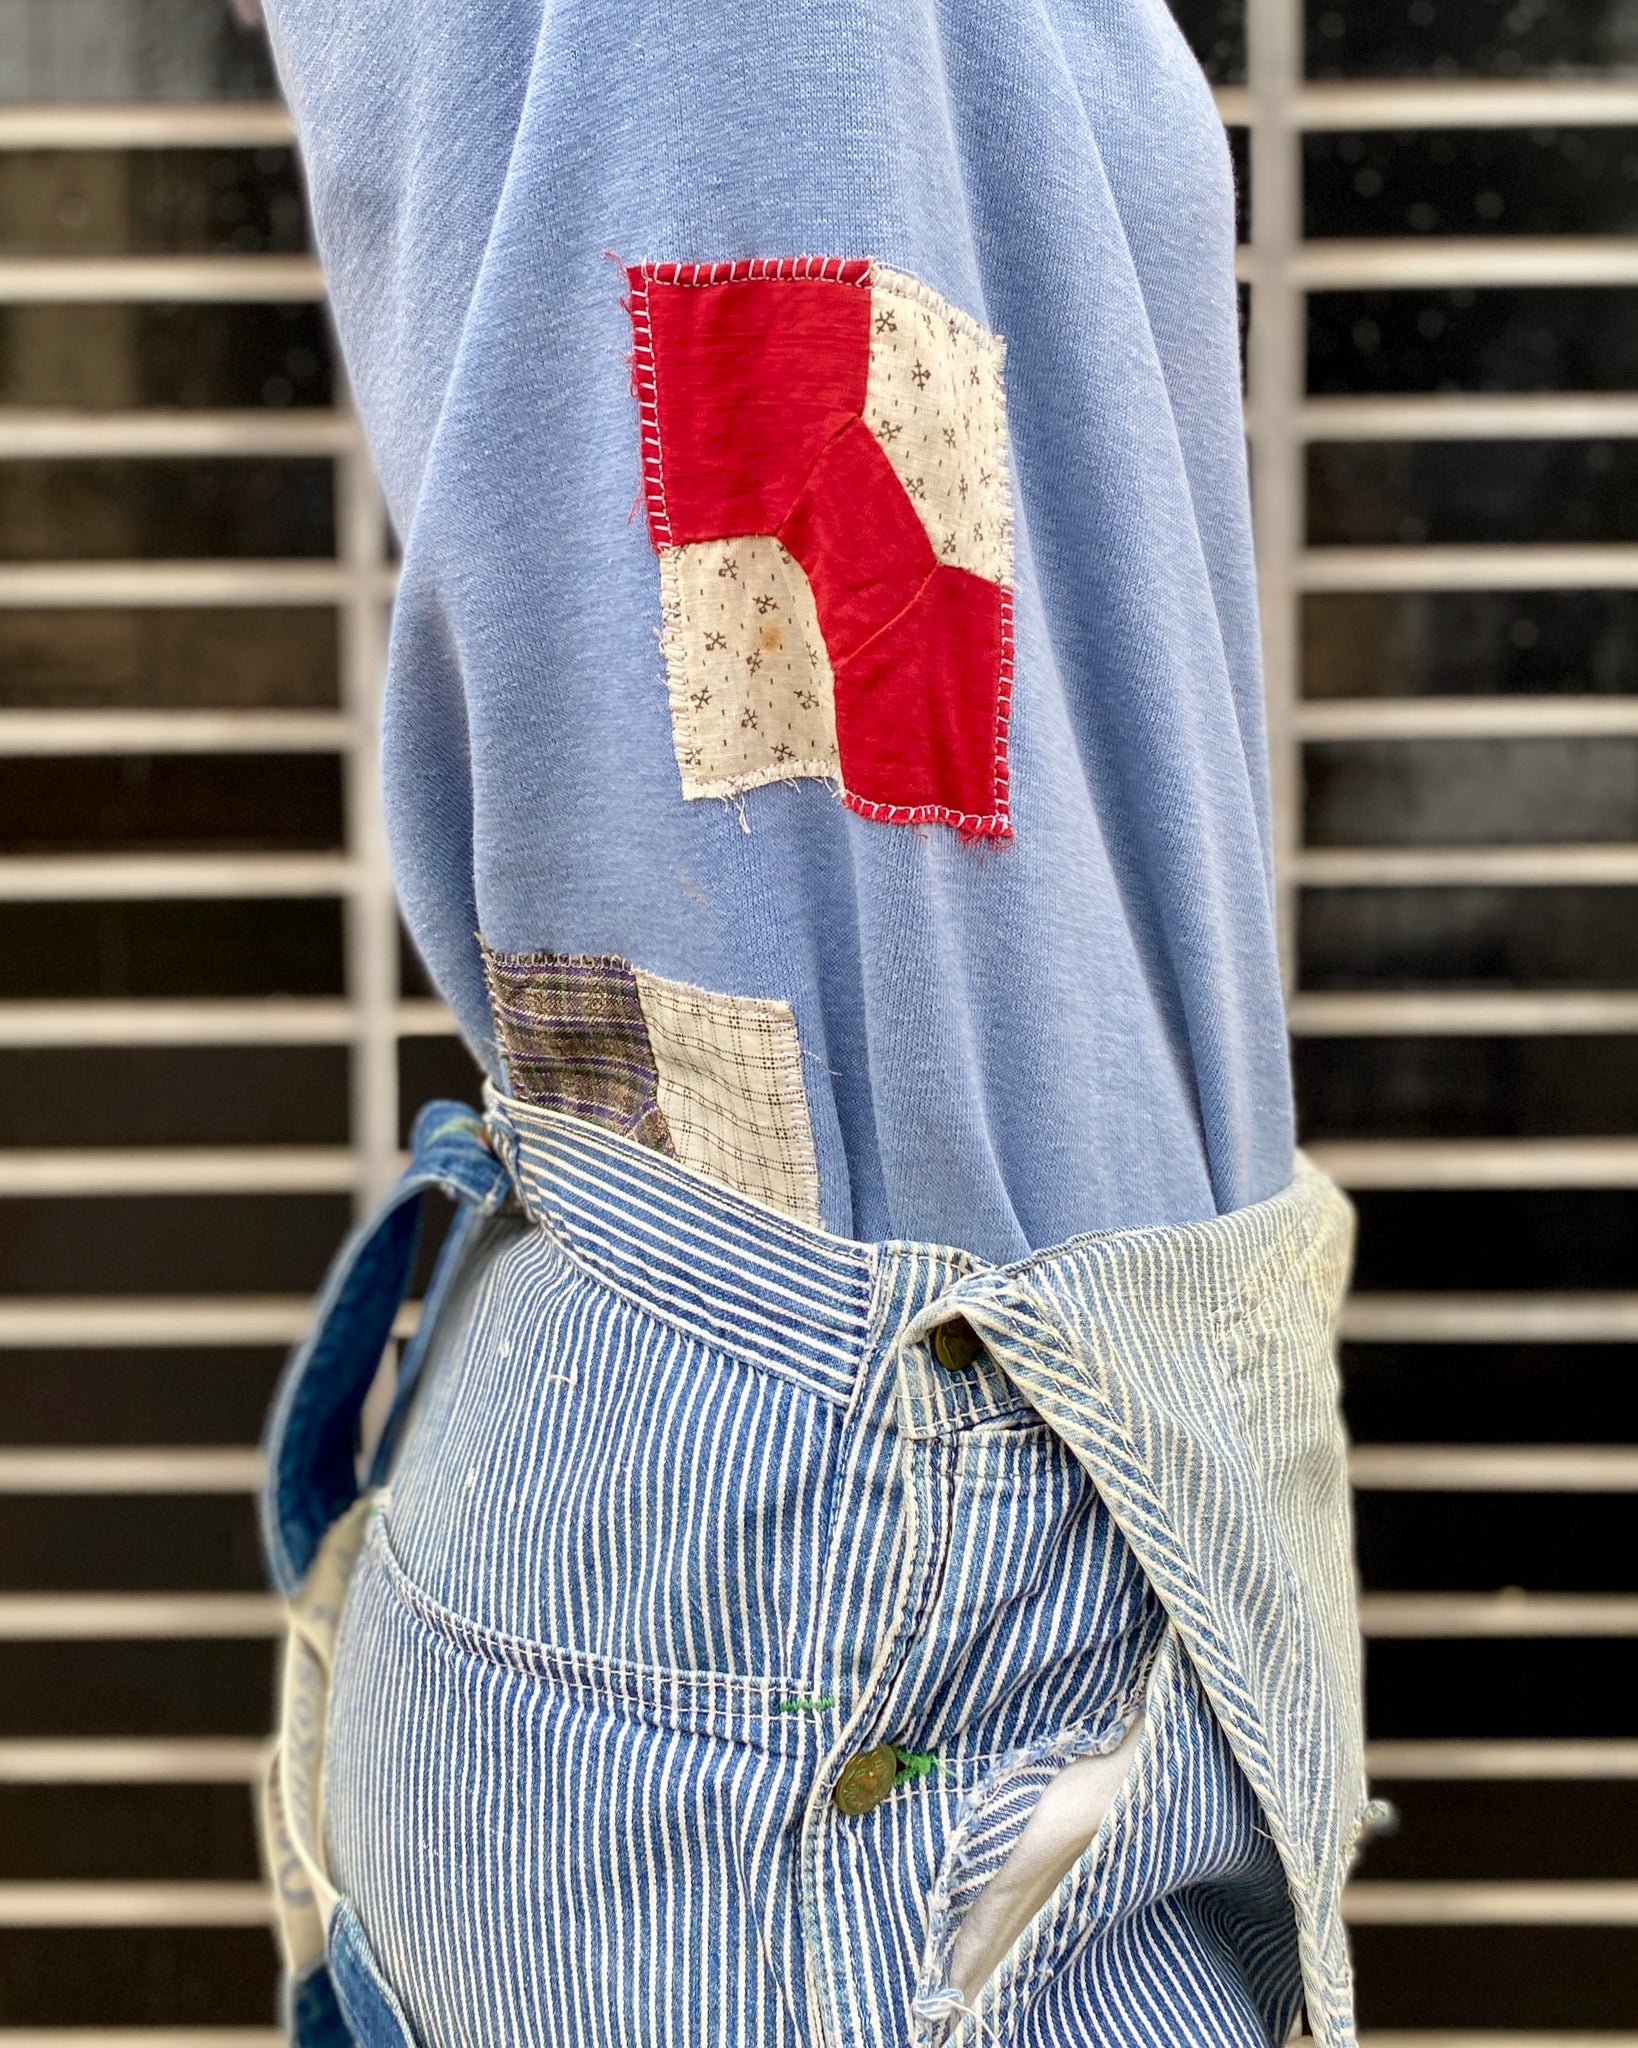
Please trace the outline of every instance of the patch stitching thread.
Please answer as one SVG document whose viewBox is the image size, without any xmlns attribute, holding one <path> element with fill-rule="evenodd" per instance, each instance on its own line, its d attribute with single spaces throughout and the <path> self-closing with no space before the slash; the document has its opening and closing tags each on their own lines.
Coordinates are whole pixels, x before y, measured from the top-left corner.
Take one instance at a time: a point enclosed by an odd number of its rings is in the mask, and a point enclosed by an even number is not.
<svg viewBox="0 0 1638 2048">
<path fill-rule="evenodd" d="M 650 283 L 661 281 L 656 273 L 645 269 L 631 274 L 629 307 L 634 336 L 632 363 L 633 387 L 639 410 L 641 459 L 645 500 L 655 547 L 662 550 L 671 547 L 669 518 L 666 511 L 658 405 L 658 379 L 649 300 Z"/>
</svg>

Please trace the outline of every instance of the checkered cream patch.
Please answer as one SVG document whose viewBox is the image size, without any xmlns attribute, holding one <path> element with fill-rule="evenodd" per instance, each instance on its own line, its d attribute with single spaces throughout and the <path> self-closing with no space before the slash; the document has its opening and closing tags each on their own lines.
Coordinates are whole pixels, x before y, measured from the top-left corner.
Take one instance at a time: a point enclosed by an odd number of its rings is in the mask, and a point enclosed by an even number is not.
<svg viewBox="0 0 1638 2048">
<path fill-rule="evenodd" d="M 813 1226 L 819 1223 L 818 1175 L 794 1013 L 785 1002 L 714 993 L 649 973 L 616 956 L 576 956 L 546 952 L 500 953 L 484 945 L 483 959 L 498 1047 L 505 1059 L 509 1090 L 520 1100 L 582 1118 L 673 1157 L 727 1186 Z"/>
<path fill-rule="evenodd" d="M 715 994 L 638 970 L 636 977 L 658 1077 L 658 1097 L 679 1158 L 706 1174 L 811 1226 L 820 1223 L 818 1177 L 795 1019 L 788 1003 Z"/>
</svg>

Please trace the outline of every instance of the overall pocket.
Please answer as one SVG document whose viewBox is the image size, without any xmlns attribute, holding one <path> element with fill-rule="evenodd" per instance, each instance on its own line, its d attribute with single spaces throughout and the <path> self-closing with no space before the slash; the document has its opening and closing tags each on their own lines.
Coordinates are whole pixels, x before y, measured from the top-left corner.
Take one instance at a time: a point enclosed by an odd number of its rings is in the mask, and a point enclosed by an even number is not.
<svg viewBox="0 0 1638 2048">
<path fill-rule="evenodd" d="M 338 1660 L 343 1685 L 357 1684 L 360 1659 L 372 1668 L 363 1683 L 371 1687 L 396 1654 L 388 1645 L 407 1646 L 413 1639 L 415 1659 L 471 1673 L 479 1687 L 499 1688 L 512 1679 L 532 1681 L 531 1694 L 585 1711 L 681 1732 L 788 1749 L 795 1726 L 791 1709 L 805 1697 L 800 1683 L 790 1676 L 681 1670 L 614 1659 L 480 1626 L 438 1603 L 407 1571 L 393 1544 L 390 1496 L 385 1496 L 364 1545 Z"/>
<path fill-rule="evenodd" d="M 967 1798 L 946 1843 L 929 1904 L 930 1931 L 918 1979 L 915 2014 L 923 2026 L 956 2025 L 1013 1979 L 1054 1927 L 1069 1895 L 1083 1887 L 1082 1861 L 1108 1828 L 1117 1804 L 1130 1804 L 1135 1767 L 1148 1749 L 1146 1697 L 1096 1731 L 1082 1729 L 1039 1744 L 998 1764 Z"/>
<path fill-rule="evenodd" d="M 816 1716 L 786 1710 L 799 1695 L 778 1679 L 657 1669 L 482 1628 L 432 1600 L 392 1554 L 386 1516 L 374 1523 L 348 1598 L 329 1709 L 325 1796 L 326 1835 L 334 1884 L 369 1935 L 378 1977 L 391 1987 L 415 2040 L 428 2045 L 508 2038 L 513 2016 L 530 2015 L 542 2042 L 669 2038 L 683 2014 L 711 2014 L 715 1983 L 761 1983 L 789 1908 L 785 1860 L 826 1739 Z"/>
<path fill-rule="evenodd" d="M 1198 2048 L 1260 2048 L 1287 2037 L 1301 2003 L 1301 1974 L 1290 1898 L 1279 1858 L 1178 1635 L 1168 1628 L 1156 1653 L 1145 1696 L 1118 1746 L 1078 1762 L 1064 1746 L 997 1772 L 950 1841 L 915 2006 L 917 2048 L 976 2048 L 977 2042 L 1005 2038 L 1013 2048 L 1053 2048 L 1064 2039 L 1172 2038 Z"/>
<path fill-rule="evenodd" d="M 947 1976 L 963 2004 L 970 2007 L 1099 1833 L 1135 1761 L 1145 1722 L 1140 1710 L 1110 1750 L 1048 1754 L 1012 1772 L 991 1798 L 985 1823 L 971 1823 L 964 1844 L 968 1859 L 960 1890 L 969 1896 L 951 1946 Z M 987 1832 L 993 1836 L 986 1852 L 982 1839 Z M 1027 1816 L 1018 1827 L 1017 1809 Z"/>
<path fill-rule="evenodd" d="M 762 1363 L 748 1363 L 679 1329 L 575 1262 L 544 1229 L 533 1229 L 498 1249 L 459 1341 L 425 1366 L 425 1386 L 394 1463 L 387 1516 L 393 1557 L 404 1584 L 480 1638 L 542 1647 L 558 1657 L 661 1674 L 809 1683 L 814 1573 L 825 1550 L 829 1478 L 841 1425 L 841 1405 Z"/>
</svg>

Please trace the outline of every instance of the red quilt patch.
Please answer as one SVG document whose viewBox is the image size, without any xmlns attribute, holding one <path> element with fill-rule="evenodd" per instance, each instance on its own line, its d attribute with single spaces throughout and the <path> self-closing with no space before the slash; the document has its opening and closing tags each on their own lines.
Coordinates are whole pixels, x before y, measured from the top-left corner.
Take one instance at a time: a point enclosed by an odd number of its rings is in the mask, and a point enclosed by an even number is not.
<svg viewBox="0 0 1638 2048">
<path fill-rule="evenodd" d="M 1001 342 L 917 281 L 860 260 L 824 258 L 709 265 L 649 264 L 628 270 L 648 523 L 662 562 L 669 689 L 685 795 L 731 794 L 767 781 L 817 773 L 836 780 L 849 807 L 885 823 L 941 822 L 972 836 L 1009 836 L 1007 743 L 1012 667 L 1011 567 Z"/>
</svg>

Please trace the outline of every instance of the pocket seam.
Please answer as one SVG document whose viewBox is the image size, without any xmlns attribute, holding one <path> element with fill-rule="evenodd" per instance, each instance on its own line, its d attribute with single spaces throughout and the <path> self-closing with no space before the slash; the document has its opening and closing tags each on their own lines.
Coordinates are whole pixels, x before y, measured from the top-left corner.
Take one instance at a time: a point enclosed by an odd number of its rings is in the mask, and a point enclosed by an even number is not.
<svg viewBox="0 0 1638 2048">
<path fill-rule="evenodd" d="M 513 1635 L 465 1619 L 432 1596 L 411 1577 L 396 1553 L 384 1510 L 374 1517 L 366 1542 L 393 1595 L 440 1646 L 452 1653 L 463 1652 L 484 1664 L 541 1680 L 560 1689 L 652 1717 L 710 1717 L 741 1722 L 766 1722 L 769 1731 L 788 1728 L 796 1733 L 806 1724 L 806 1717 L 780 1713 L 781 1700 L 807 1691 L 805 1680 L 685 1671 L 621 1661 Z"/>
<path fill-rule="evenodd" d="M 1163 1716 L 1160 1689 L 1176 1690 L 1175 1658 L 1184 1654 L 1169 1625 L 1162 1630 L 1142 1674 L 1104 1726 L 1115 1738 L 1094 1749 L 1084 1746 L 1085 1726 L 1073 1736 L 1060 1735 L 1017 1754 L 1011 1767 L 997 1770 L 976 1797 L 988 1804 L 1022 1766 L 1060 1752 L 1067 1764 L 1080 1756 L 1106 1754 L 1124 1739 L 1135 1713 L 1144 1713 L 1144 1724 L 1135 1753 L 1094 1836 L 1044 1904 L 1018 1936 L 977 1995 L 976 2008 L 990 2025 L 1010 2014 L 1031 1983 L 1052 1969 L 1063 1946 L 1075 1934 L 1077 1909 L 1098 1893 L 1114 1838 L 1145 1811 L 1153 1796 L 1152 1763 Z M 962 1917 L 949 1917 L 949 1889 L 962 1870 L 957 1844 L 981 1809 L 976 1804 L 957 1825 L 929 1897 L 930 1923 L 917 1986 L 920 1996 L 939 1996 Z M 983 2033 L 956 2033 L 950 2039 L 983 2040 Z"/>
<path fill-rule="evenodd" d="M 968 1850 L 975 1827 L 1025 1769 L 1050 1760 L 1060 1760 L 1066 1765 L 1082 1758 L 1108 1755 L 1125 1740 L 1135 1715 L 1144 1709 L 1159 1652 L 1158 1642 L 1155 1655 L 1147 1661 L 1141 1676 L 1098 1725 L 1096 1737 L 1087 1723 L 1007 1754 L 966 1799 L 955 1827 L 951 1830 L 928 1903 L 930 1918 L 923 1965 L 924 1988 L 930 1987 L 935 1955 L 942 1969 L 964 1916 L 950 1917 L 950 1893 L 972 1864 Z M 1093 1841 L 1097 1840 L 1129 1798 L 1150 1733 L 1146 1727 L 1139 1748 Z M 1063 1880 L 1073 1878 L 1081 1858 Z"/>
</svg>

